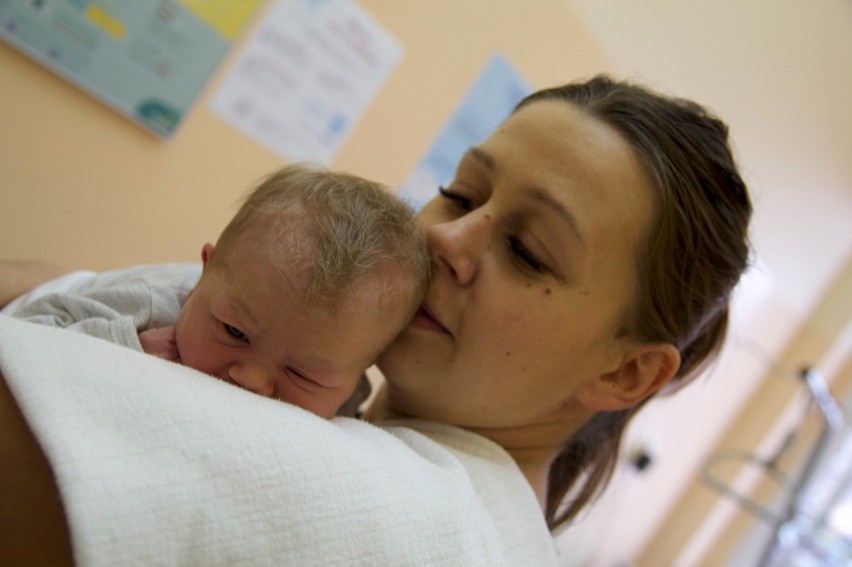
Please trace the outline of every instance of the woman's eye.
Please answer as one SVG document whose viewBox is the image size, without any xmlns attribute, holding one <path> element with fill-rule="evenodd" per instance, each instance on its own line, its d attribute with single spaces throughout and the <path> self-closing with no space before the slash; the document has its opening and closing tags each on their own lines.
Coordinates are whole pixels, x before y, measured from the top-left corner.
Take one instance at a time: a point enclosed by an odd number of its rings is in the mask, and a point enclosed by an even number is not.
<svg viewBox="0 0 852 567">
<path fill-rule="evenodd" d="M 439 190 L 439 194 L 444 198 L 452 202 L 456 206 L 463 210 L 468 211 L 473 210 L 473 202 L 469 199 L 454 191 L 448 189 L 440 185 Z"/>
<path fill-rule="evenodd" d="M 229 335 L 237 339 L 242 340 L 247 340 L 246 335 L 240 330 L 233 326 L 226 324 L 224 324 L 225 329 Z"/>
<path fill-rule="evenodd" d="M 508 244 L 512 254 L 527 267 L 538 273 L 546 271 L 546 267 L 517 237 L 510 237 L 508 240 Z"/>
</svg>

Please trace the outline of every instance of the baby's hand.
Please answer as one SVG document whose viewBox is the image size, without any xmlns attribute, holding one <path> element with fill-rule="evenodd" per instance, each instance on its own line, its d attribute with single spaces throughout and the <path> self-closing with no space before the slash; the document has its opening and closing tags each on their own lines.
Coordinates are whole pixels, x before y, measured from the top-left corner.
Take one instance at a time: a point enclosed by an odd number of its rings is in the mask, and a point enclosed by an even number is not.
<svg viewBox="0 0 852 567">
<path fill-rule="evenodd" d="M 180 359 L 176 344 L 175 331 L 175 326 L 168 326 L 160 328 L 146 330 L 139 333 L 139 339 L 143 349 L 147 353 L 168 360 L 180 363 Z"/>
</svg>

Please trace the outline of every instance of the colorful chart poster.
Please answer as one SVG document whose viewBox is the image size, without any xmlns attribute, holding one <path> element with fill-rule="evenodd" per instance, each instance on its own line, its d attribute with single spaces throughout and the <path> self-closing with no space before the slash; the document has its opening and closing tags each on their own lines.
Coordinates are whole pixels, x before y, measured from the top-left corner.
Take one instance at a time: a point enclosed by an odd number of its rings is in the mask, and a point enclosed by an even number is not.
<svg viewBox="0 0 852 567">
<path fill-rule="evenodd" d="M 458 161 L 467 150 L 487 138 L 499 124 L 508 117 L 514 107 L 523 97 L 531 92 L 531 88 L 521 76 L 515 71 L 504 57 L 498 54 L 492 57 L 430 149 L 399 189 L 399 195 L 417 210 L 435 195 L 439 186 L 446 185 L 452 181 Z"/>
<path fill-rule="evenodd" d="M 170 137 L 185 117 L 210 77 L 254 13 L 261 0 L 0 0 L 0 38 L 82 88 L 106 104 L 162 137 Z"/>
<path fill-rule="evenodd" d="M 367 12 L 350 0 L 278 0 L 269 11 L 257 32 L 247 46 L 211 101 L 212 110 L 230 124 L 287 160 L 329 163 L 401 58 L 404 50 Z"/>
</svg>

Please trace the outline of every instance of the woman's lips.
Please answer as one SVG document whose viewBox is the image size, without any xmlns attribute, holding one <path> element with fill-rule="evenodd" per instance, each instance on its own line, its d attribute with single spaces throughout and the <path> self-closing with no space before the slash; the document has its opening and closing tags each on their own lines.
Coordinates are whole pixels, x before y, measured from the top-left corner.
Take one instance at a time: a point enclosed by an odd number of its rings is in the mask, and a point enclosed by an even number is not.
<svg viewBox="0 0 852 567">
<path fill-rule="evenodd" d="M 451 334 L 429 311 L 426 307 L 421 307 L 416 313 L 411 325 L 413 327 L 425 330 L 447 334 Z"/>
</svg>

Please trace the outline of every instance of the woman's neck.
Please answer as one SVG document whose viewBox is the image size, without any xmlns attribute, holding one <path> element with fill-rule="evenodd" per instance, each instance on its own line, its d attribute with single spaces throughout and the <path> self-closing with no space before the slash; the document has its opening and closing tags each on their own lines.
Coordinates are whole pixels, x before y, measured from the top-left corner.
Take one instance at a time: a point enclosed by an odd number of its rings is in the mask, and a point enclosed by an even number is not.
<svg viewBox="0 0 852 567">
<path fill-rule="evenodd" d="M 547 493 L 550 466 L 560 453 L 566 438 L 566 423 L 554 421 L 550 423 L 522 428 L 503 429 L 485 428 L 464 428 L 491 440 L 501 446 L 514 460 L 532 488 L 543 511 L 546 507 Z M 413 417 L 397 411 L 390 405 L 386 386 L 382 385 L 362 417 L 367 421 L 377 424 L 387 420 Z M 578 423 L 575 429 L 582 425 Z"/>
<path fill-rule="evenodd" d="M 540 458 L 533 456 L 529 458 L 525 455 L 516 455 L 509 452 L 518 465 L 522 473 L 533 490 L 542 512 L 546 514 L 547 506 L 547 497 L 549 481 L 550 467 L 556 455 L 548 456 L 548 458 Z"/>
<path fill-rule="evenodd" d="M 566 439 L 564 424 L 558 428 L 552 425 L 534 426 L 517 429 L 484 429 L 468 428 L 473 432 L 481 435 L 500 445 L 514 460 L 534 492 L 543 512 L 546 508 L 550 466 L 559 455 Z"/>
</svg>

